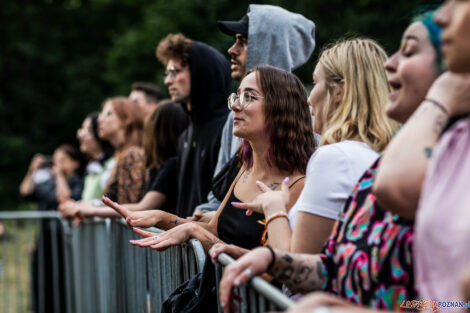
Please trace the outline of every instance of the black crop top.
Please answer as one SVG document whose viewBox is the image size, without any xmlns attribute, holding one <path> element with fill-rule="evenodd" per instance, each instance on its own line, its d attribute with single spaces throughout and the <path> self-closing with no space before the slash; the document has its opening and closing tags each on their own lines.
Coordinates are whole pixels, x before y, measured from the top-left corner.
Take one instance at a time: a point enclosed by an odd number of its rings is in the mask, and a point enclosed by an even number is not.
<svg viewBox="0 0 470 313">
<path fill-rule="evenodd" d="M 230 202 L 241 202 L 234 194 L 234 189 L 233 187 L 229 198 L 220 215 L 219 214 L 217 229 L 219 238 L 227 244 L 233 244 L 248 249 L 252 249 L 262 245 L 261 242 L 263 232 L 265 228 L 263 223 L 261 221 L 265 218 L 264 214 L 253 212 L 250 217 L 245 214 L 246 210 L 240 209 L 232 206 Z M 290 188 L 303 178 L 306 176 L 302 176 L 293 182 L 289 187 Z"/>
<path fill-rule="evenodd" d="M 254 212 L 250 217 L 245 214 L 246 210 L 240 209 L 232 206 L 230 202 L 242 202 L 234 196 L 233 188 L 229 198 L 218 219 L 217 232 L 218 230 L 218 237 L 227 244 L 233 244 L 248 249 L 252 249 L 261 245 L 261 239 L 264 229 L 264 225 L 258 221 L 264 220 L 264 214 Z"/>
</svg>

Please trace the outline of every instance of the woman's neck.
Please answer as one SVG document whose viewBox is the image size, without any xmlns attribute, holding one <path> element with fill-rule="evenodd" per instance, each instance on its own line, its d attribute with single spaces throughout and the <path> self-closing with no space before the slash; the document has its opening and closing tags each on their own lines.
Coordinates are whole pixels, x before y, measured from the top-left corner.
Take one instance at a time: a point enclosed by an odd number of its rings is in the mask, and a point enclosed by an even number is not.
<svg viewBox="0 0 470 313">
<path fill-rule="evenodd" d="M 93 153 L 92 153 L 89 155 L 90 161 L 97 161 L 101 159 L 103 155 L 103 152 L 102 151 L 98 151 Z"/>
<path fill-rule="evenodd" d="M 265 156 L 269 148 L 269 144 L 265 142 L 260 140 L 261 141 L 251 141 L 249 142 L 251 146 L 253 154 L 253 165 L 250 171 L 256 176 L 260 178 L 266 176 L 272 172 L 273 168 L 269 166 L 265 158 Z"/>
<path fill-rule="evenodd" d="M 126 143 L 125 140 L 124 132 L 119 131 L 115 133 L 113 137 L 108 139 L 110 143 L 114 148 L 116 152 L 122 150 L 123 150 L 124 147 Z"/>
</svg>

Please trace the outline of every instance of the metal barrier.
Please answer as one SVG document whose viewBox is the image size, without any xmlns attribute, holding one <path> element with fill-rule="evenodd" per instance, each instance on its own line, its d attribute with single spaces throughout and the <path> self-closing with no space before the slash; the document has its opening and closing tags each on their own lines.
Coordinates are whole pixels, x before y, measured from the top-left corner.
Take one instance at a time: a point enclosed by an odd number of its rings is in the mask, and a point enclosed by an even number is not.
<svg viewBox="0 0 470 313">
<path fill-rule="evenodd" d="M 238 312 L 245 313 L 259 313 L 257 312 L 287 310 L 295 303 L 279 290 L 261 278 L 255 276 L 250 281 L 248 285 L 237 289 L 236 292 L 243 300 L 238 307 Z M 219 283 L 222 275 L 223 267 L 236 261 L 224 252 L 218 256 L 218 262 L 216 265 L 216 283 L 217 291 L 219 288 Z M 217 297 L 219 313 L 221 313 L 219 298 Z"/>
<path fill-rule="evenodd" d="M 55 212 L 0 212 L 0 220 L 5 231 L 0 238 L 0 264 L 2 269 L 0 275 L 0 313 L 19 312 L 29 312 L 34 311 L 38 313 L 53 312 L 64 312 L 66 300 L 64 284 L 66 280 L 63 264 L 63 239 L 62 235 L 64 231 L 59 215 Z"/>
<path fill-rule="evenodd" d="M 141 238 L 121 220 L 109 219 L 96 219 L 84 221 L 77 227 L 70 227 L 68 222 L 61 220 L 58 212 L 0 212 L 0 222 L 4 223 L 5 233 L 0 239 L 0 313 L 21 312 L 51 313 L 60 312 L 76 313 L 141 312 L 160 312 L 162 304 L 173 290 L 202 270 L 206 256 L 201 243 L 195 239 L 181 245 L 172 247 L 162 252 L 135 247 L 129 244 L 129 240 Z M 244 300 L 238 312 L 249 313 L 263 312 L 267 310 L 283 310 L 292 305 L 292 301 L 274 287 L 260 278 L 254 277 L 249 286 L 238 290 Z M 216 269 L 217 289 L 223 267 L 235 261 L 225 254 L 221 254 Z M 158 233 L 163 231 L 154 227 L 147 230 Z M 33 282 L 37 287 L 32 288 Z"/>
<path fill-rule="evenodd" d="M 69 286 L 73 291 L 74 297 L 71 312 L 160 312 L 162 303 L 175 288 L 203 269 L 205 254 L 200 242 L 194 239 L 182 245 L 173 247 L 163 252 L 157 252 L 147 248 L 143 249 L 130 245 L 128 240 L 140 238 L 122 220 L 98 219 L 86 221 L 80 227 L 71 229 L 72 245 L 70 250 L 73 267 L 74 281 L 73 286 Z M 163 231 L 154 227 L 146 230 L 158 233 Z"/>
</svg>

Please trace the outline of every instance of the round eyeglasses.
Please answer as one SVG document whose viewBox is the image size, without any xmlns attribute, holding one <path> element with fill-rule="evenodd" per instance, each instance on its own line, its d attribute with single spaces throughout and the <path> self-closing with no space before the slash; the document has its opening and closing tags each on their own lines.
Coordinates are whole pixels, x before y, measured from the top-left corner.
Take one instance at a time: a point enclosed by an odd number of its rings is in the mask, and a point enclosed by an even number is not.
<svg viewBox="0 0 470 313">
<path fill-rule="evenodd" d="M 246 91 L 244 92 L 243 92 L 239 95 L 235 93 L 230 94 L 228 98 L 228 107 L 231 111 L 237 99 L 239 102 L 239 104 L 242 109 L 245 109 L 252 101 L 262 99 L 260 98 L 265 98 L 261 96 L 256 96 L 252 94 L 247 91 Z"/>
</svg>

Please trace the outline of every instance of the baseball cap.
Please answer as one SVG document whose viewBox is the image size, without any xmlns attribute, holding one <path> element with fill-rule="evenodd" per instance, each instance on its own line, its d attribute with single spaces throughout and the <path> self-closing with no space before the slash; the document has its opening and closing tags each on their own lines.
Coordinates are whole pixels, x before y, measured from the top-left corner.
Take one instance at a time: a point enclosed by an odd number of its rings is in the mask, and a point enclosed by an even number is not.
<svg viewBox="0 0 470 313">
<path fill-rule="evenodd" d="M 217 24 L 219 29 L 224 33 L 228 35 L 233 36 L 238 33 L 247 36 L 248 34 L 248 17 L 249 16 L 245 15 L 238 21 L 218 21 Z"/>
</svg>

